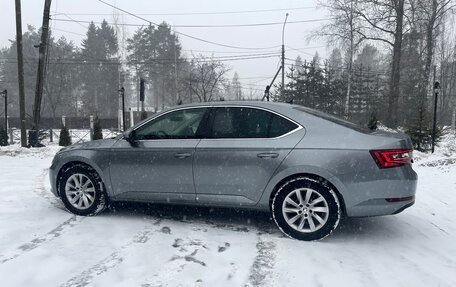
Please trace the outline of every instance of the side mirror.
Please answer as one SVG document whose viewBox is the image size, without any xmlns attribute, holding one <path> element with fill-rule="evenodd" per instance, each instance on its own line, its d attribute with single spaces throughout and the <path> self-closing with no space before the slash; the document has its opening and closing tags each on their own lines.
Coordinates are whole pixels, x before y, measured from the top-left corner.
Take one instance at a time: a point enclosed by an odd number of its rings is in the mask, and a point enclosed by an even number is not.
<svg viewBox="0 0 456 287">
<path fill-rule="evenodd" d="M 136 130 L 135 132 L 135 130 L 130 131 L 132 132 L 127 133 L 124 135 L 124 139 L 128 142 L 133 146 L 137 146 Z"/>
</svg>

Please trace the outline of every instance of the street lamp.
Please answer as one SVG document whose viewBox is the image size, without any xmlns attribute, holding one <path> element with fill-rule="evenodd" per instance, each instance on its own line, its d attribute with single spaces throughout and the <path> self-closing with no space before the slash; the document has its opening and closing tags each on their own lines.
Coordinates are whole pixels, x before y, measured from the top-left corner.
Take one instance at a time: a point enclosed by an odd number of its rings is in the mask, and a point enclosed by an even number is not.
<svg viewBox="0 0 456 287">
<path fill-rule="evenodd" d="M 436 129 L 437 111 L 437 107 L 438 97 L 440 86 L 440 84 L 437 80 L 434 84 L 434 91 L 435 95 L 434 100 L 434 110 L 433 121 L 432 140 L 432 150 L 431 148 L 432 153 L 434 153 L 436 137 Z"/>
<path fill-rule="evenodd" d="M 4 113 L 4 123 L 5 131 L 7 131 L 7 102 L 7 90 L 5 89 L 4 91 L 0 92 L 0 96 L 1 95 L 5 98 Z"/>
<path fill-rule="evenodd" d="M 287 20 L 289 14 L 287 12 L 286 15 L 283 26 L 282 33 L 282 83 L 281 92 L 282 96 L 284 95 L 285 79 L 285 54 L 284 37 L 285 27 Z"/>
</svg>

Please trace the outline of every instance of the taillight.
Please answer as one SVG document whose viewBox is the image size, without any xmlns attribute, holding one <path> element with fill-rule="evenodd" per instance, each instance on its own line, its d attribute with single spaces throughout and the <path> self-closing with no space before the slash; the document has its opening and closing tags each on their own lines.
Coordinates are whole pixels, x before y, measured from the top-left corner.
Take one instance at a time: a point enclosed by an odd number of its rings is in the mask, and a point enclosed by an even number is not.
<svg viewBox="0 0 456 287">
<path fill-rule="evenodd" d="M 386 168 L 402 166 L 411 163 L 413 158 L 412 149 L 392 149 L 388 150 L 371 150 L 370 152 L 377 164 L 381 168 Z"/>
</svg>

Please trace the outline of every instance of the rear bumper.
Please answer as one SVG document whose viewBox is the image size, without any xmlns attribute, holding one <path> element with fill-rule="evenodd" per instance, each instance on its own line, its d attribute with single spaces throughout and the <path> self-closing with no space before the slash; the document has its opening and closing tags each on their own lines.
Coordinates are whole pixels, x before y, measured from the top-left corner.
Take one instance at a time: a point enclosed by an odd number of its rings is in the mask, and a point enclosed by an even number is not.
<svg viewBox="0 0 456 287">
<path fill-rule="evenodd" d="M 415 203 L 415 199 L 401 202 L 390 203 L 383 199 L 375 199 L 373 200 L 369 200 L 351 208 L 347 211 L 347 215 L 351 217 L 366 217 L 377 216 L 390 215 L 397 214 L 412 206 Z"/>
<path fill-rule="evenodd" d="M 350 217 L 363 217 L 389 215 L 396 214 L 401 212 L 414 204 L 417 185 L 417 175 L 410 166 L 380 170 L 374 176 L 372 173 L 362 172 L 355 175 L 351 174 L 345 175 L 341 180 L 346 189 L 342 194 L 346 209 L 346 215 Z"/>
</svg>

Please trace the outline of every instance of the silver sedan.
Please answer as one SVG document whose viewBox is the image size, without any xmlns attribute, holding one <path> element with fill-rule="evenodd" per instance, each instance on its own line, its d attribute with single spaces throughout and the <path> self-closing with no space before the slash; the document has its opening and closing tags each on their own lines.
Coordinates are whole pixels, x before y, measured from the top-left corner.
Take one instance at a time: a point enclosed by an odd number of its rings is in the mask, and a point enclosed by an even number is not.
<svg viewBox="0 0 456 287">
<path fill-rule="evenodd" d="M 118 137 L 69 146 L 56 154 L 50 169 L 50 180 L 53 194 L 60 197 L 68 210 L 79 215 L 94 215 L 104 210 L 109 201 L 134 201 L 256 209 L 270 212 L 280 230 L 288 236 L 303 240 L 317 240 L 328 236 L 337 226 L 342 216 L 353 217 L 387 215 L 399 213 L 414 203 L 417 180 L 417 176 L 412 167 L 412 145 L 409 137 L 403 134 L 371 131 L 323 113 L 300 106 L 282 103 L 258 102 L 216 102 L 174 107 L 145 120 Z"/>
</svg>

